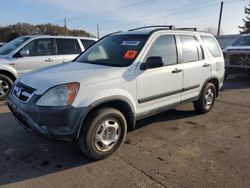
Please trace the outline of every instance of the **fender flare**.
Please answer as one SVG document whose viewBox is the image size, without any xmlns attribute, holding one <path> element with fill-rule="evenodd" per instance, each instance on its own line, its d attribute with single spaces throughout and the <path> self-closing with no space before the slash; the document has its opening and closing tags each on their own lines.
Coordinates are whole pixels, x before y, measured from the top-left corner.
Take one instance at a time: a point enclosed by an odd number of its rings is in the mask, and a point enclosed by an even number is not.
<svg viewBox="0 0 250 188">
<path fill-rule="evenodd" d="M 13 68 L 9 66 L 5 65 L 0 65 L 0 73 L 2 71 L 3 72 L 7 72 L 15 77 L 15 79 L 17 79 L 19 75 L 18 74 L 17 70 L 16 70 Z"/>
<path fill-rule="evenodd" d="M 134 130 L 135 128 L 136 120 L 136 116 L 135 109 L 132 103 L 128 98 L 123 96 L 115 95 L 116 96 L 111 96 L 103 98 L 100 99 L 90 104 L 87 109 L 86 113 L 83 114 L 81 118 L 80 122 L 77 128 L 77 133 L 76 138 L 78 139 L 80 135 L 80 133 L 82 129 L 84 122 L 91 111 L 92 110 L 97 107 L 102 105 L 106 105 L 104 104 L 108 103 L 121 101 L 119 102 L 125 102 L 123 103 L 127 104 L 131 111 L 131 113 L 129 114 L 132 121 L 130 123 L 132 124 L 129 126 L 133 127 L 130 129 Z"/>
<path fill-rule="evenodd" d="M 198 98 L 199 99 L 203 91 L 203 90 L 209 81 L 214 80 L 212 79 L 216 79 L 218 82 L 219 85 L 219 78 L 215 76 L 212 77 L 208 78 L 204 83 L 200 92 Z M 219 92 L 219 88 L 218 86 L 217 88 L 215 84 L 216 89 L 216 97 L 218 97 Z"/>
</svg>

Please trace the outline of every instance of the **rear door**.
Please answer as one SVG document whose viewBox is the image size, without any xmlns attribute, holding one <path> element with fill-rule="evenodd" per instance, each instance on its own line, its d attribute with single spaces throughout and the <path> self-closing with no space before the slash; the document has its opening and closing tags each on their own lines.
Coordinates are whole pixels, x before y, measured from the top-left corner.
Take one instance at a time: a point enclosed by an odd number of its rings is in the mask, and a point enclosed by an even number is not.
<svg viewBox="0 0 250 188">
<path fill-rule="evenodd" d="M 203 86 L 204 82 L 210 77 L 211 73 L 211 65 L 208 58 L 206 58 L 206 55 L 196 36 L 192 35 L 180 34 L 178 37 L 180 45 L 181 55 L 181 59 L 183 67 L 184 73 L 183 80 L 183 84 L 182 88 L 183 92 L 181 97 L 181 101 L 183 101 L 197 97 L 199 95 L 200 91 Z"/>
<path fill-rule="evenodd" d="M 65 62 L 69 62 L 75 59 L 81 52 L 81 50 L 78 42 L 77 39 L 58 38 L 56 38 L 56 39 L 56 52 L 58 59 L 61 63 Z"/>
<path fill-rule="evenodd" d="M 223 82 L 224 78 L 225 69 L 224 58 L 221 50 L 215 38 L 212 36 L 200 35 L 202 36 L 200 36 L 204 43 L 204 45 L 208 50 L 210 54 L 210 58 L 211 68 L 211 73 L 213 77 L 218 77 L 220 78 L 220 82 Z"/>
<path fill-rule="evenodd" d="M 41 38 L 39 39 L 35 39 L 30 42 L 15 55 L 16 56 L 18 57 L 15 61 L 18 71 L 22 74 L 30 71 L 36 69 L 48 66 L 54 65 L 56 62 L 56 56 L 54 55 L 53 48 L 53 39 L 49 38 Z M 21 50 L 29 52 L 28 53 L 25 57 L 21 57 L 20 52 Z"/>
</svg>

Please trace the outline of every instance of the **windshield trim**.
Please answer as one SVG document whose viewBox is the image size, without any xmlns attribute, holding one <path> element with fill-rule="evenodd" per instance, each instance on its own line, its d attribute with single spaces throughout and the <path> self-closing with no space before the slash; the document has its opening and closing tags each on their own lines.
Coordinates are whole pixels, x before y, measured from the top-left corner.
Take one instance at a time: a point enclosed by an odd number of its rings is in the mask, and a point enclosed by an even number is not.
<svg viewBox="0 0 250 188">
<path fill-rule="evenodd" d="M 231 46 L 250 46 L 250 35 L 246 35 L 248 36 L 242 36 L 237 39 Z M 246 43 L 247 44 L 238 44 L 242 39 L 243 41 L 245 37 Z"/>
</svg>

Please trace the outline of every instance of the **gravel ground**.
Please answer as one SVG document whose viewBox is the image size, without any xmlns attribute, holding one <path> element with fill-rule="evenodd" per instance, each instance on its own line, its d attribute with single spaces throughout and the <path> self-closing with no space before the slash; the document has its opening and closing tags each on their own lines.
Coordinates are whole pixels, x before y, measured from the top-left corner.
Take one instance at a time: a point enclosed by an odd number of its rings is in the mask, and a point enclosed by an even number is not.
<svg viewBox="0 0 250 188">
<path fill-rule="evenodd" d="M 250 187 L 250 77 L 241 77 L 237 76 L 230 78 L 225 82 L 225 86 L 216 102 L 215 109 L 206 115 L 197 115 L 194 111 L 192 104 L 183 105 L 173 110 L 139 121 L 136 130 L 128 134 L 124 145 L 119 151 L 109 158 L 98 162 L 92 161 L 83 156 L 75 145 L 62 142 L 47 140 L 26 131 L 16 123 L 6 106 L 0 106 L 0 187 L 45 187 L 126 187 Z"/>
</svg>

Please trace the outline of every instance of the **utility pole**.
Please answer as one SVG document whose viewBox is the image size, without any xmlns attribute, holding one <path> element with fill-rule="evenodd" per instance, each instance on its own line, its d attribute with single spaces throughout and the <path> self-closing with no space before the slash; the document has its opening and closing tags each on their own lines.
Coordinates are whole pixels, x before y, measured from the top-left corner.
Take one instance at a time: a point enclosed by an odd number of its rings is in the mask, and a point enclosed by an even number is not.
<svg viewBox="0 0 250 188">
<path fill-rule="evenodd" d="M 97 24 L 97 34 L 98 40 L 100 35 L 99 32 L 99 24 Z"/>
<path fill-rule="evenodd" d="M 65 35 L 67 34 L 67 21 L 65 17 L 64 19 L 64 23 Z"/>
<path fill-rule="evenodd" d="M 222 15 L 224 2 L 222 0 L 220 10 L 219 20 L 218 27 L 217 36 L 221 35 L 220 34 L 221 26 Z"/>
</svg>

